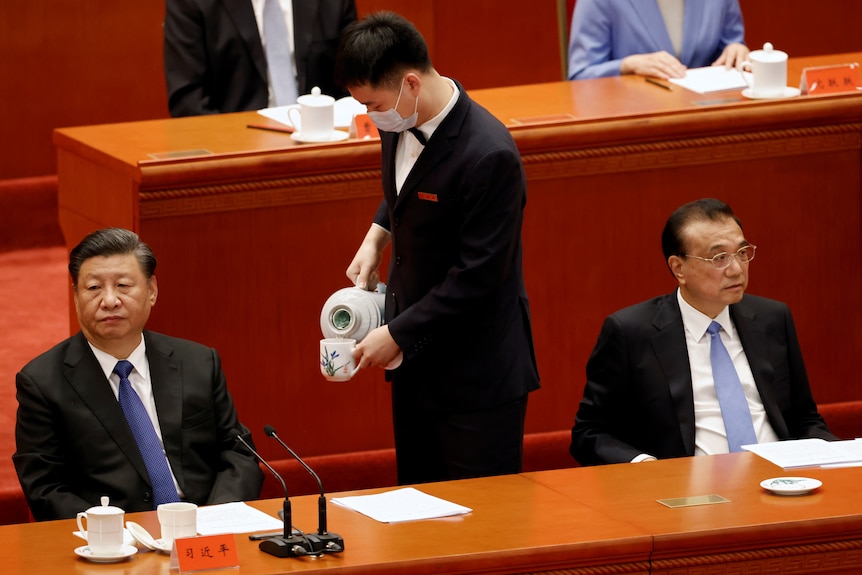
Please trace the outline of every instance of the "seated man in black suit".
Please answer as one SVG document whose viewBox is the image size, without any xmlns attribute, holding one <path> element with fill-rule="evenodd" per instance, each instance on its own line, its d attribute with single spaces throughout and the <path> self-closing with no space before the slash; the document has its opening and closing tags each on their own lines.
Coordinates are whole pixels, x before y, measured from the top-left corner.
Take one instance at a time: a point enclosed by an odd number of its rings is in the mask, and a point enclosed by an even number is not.
<svg viewBox="0 0 862 575">
<path fill-rule="evenodd" d="M 160 503 L 181 500 L 207 504 L 256 499 L 264 477 L 254 457 L 235 440 L 238 435 L 251 442 L 251 434 L 238 420 L 216 351 L 203 345 L 143 330 L 157 297 L 156 260 L 150 248 L 131 231 L 114 228 L 88 234 L 71 252 L 69 266 L 81 331 L 28 363 L 16 377 L 18 404 L 14 465 L 35 520 L 66 519 L 99 503 L 101 496 L 109 496 L 111 504 L 130 512 L 151 510 Z"/>
<path fill-rule="evenodd" d="M 310 93 L 315 85 L 325 94 L 338 97 L 346 94 L 334 83 L 333 74 L 335 56 L 341 34 L 347 25 L 356 20 L 355 0 L 167 0 L 164 27 L 164 66 L 170 114 L 175 117 L 254 110 L 295 103 L 297 96 Z"/>
<path fill-rule="evenodd" d="M 812 437 L 835 440 L 818 412 L 810 390 L 806 372 L 790 311 L 784 303 L 745 294 L 750 264 L 757 248 L 748 242 L 737 219 L 728 205 L 716 199 L 703 199 L 681 206 L 669 217 L 661 237 L 666 264 L 679 285 L 676 291 L 613 313 L 605 321 L 587 366 L 587 382 L 572 432 L 571 454 L 583 465 L 626 462 L 740 451 L 740 445 Z"/>
</svg>

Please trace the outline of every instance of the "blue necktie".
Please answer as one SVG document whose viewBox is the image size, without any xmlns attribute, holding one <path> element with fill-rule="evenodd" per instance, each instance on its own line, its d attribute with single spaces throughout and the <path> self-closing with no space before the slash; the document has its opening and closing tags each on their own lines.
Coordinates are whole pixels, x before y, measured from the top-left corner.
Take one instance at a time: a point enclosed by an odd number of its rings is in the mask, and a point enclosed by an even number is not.
<svg viewBox="0 0 862 575">
<path fill-rule="evenodd" d="M 726 430 L 730 452 L 742 451 L 741 445 L 756 444 L 757 440 L 747 402 L 738 375 L 731 359 L 719 335 L 722 325 L 713 321 L 706 330 L 711 336 L 710 355 L 714 384 Z"/>
<path fill-rule="evenodd" d="M 275 100 L 277 106 L 295 104 L 298 96 L 296 82 L 293 72 L 289 39 L 289 35 L 284 14 L 279 4 L 279 0 L 265 0 L 263 15 L 264 42 L 266 53 L 268 73 Z"/>
<path fill-rule="evenodd" d="M 129 361 L 120 360 L 112 371 L 120 376 L 120 381 L 118 398 L 120 406 L 126 418 L 137 443 L 148 473 L 153 491 L 154 507 L 160 504 L 179 501 L 178 495 L 171 474 L 166 457 L 163 451 L 151 420 L 143 405 L 141 400 L 130 384 L 128 377 L 134 367 Z"/>
</svg>

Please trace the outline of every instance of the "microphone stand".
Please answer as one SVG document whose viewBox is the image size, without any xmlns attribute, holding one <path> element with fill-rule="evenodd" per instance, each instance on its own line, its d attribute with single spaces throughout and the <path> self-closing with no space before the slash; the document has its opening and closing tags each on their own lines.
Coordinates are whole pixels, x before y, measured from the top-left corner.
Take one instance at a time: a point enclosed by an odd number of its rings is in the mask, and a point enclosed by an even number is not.
<svg viewBox="0 0 862 575">
<path fill-rule="evenodd" d="M 264 428 L 265 434 L 274 439 L 298 461 L 312 476 L 316 481 L 318 485 L 320 494 L 318 501 L 318 530 L 316 537 L 321 543 L 322 548 L 319 550 L 325 553 L 336 553 L 344 551 L 344 540 L 338 533 L 327 532 L 327 516 L 326 499 L 322 483 L 317 473 L 284 442 L 278 436 L 273 426 L 267 424 Z"/>
<path fill-rule="evenodd" d="M 293 535 L 291 505 L 285 483 L 283 479 L 266 460 L 264 460 L 240 435 L 235 438 L 260 461 L 280 483 L 284 491 L 283 514 L 284 529 L 282 537 L 273 537 L 265 539 L 259 544 L 259 549 L 271 555 L 282 558 L 318 554 L 313 545 L 306 537 Z"/>
</svg>

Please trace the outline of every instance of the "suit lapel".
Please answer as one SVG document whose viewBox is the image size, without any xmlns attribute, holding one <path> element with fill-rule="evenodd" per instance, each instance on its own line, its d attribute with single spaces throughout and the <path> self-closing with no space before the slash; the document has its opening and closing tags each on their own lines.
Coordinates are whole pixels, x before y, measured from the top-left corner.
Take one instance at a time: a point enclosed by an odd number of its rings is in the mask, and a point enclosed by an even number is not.
<svg viewBox="0 0 862 575">
<path fill-rule="evenodd" d="M 256 70 L 264 82 L 267 82 L 267 72 L 266 61 L 261 38 L 252 5 L 248 0 L 221 0 L 234 23 L 254 62 Z"/>
<path fill-rule="evenodd" d="M 173 355 L 173 350 L 163 337 L 151 332 L 144 331 L 151 382 L 163 442 L 173 473 L 181 487 L 184 483 L 182 473 L 182 364 Z"/>
<path fill-rule="evenodd" d="M 702 2 L 685 2 L 684 8 L 682 44 L 680 51 L 680 62 L 687 62 L 691 61 L 692 56 L 701 40 L 701 30 L 704 24 L 704 6 Z"/>
<path fill-rule="evenodd" d="M 763 323 L 759 321 L 756 311 L 751 307 L 744 297 L 741 302 L 730 306 L 730 314 L 750 367 L 757 389 L 771 425 L 780 437 L 785 437 L 789 434 L 783 417 L 778 407 L 778 398 L 773 390 L 773 362 L 769 354 L 768 338 Z"/>
<path fill-rule="evenodd" d="M 307 76 L 306 66 L 307 54 L 307 48 L 312 44 L 312 34 L 320 3 L 306 0 L 293 0 L 293 31 L 294 58 L 297 69 L 297 78 L 300 79 L 300 84 L 304 83 Z M 312 87 L 299 85 L 299 95 L 310 92 Z"/>
<path fill-rule="evenodd" d="M 684 327 L 675 292 L 662 299 L 652 324 L 658 331 L 651 339 L 652 348 L 665 378 L 678 420 L 686 453 L 694 455 L 695 427 L 692 383 Z"/>
<path fill-rule="evenodd" d="M 395 205 L 396 209 L 405 202 L 407 198 L 415 193 L 425 178 L 437 165 L 445 160 L 452 152 L 451 140 L 459 136 L 470 105 L 470 100 L 462 86 L 456 83 L 459 91 L 458 101 L 434 132 L 411 170 L 404 183 Z M 394 140 L 393 147 L 397 142 L 397 138 L 405 136 L 399 133 Z M 395 154 L 393 149 L 392 154 L 393 159 Z"/>
<path fill-rule="evenodd" d="M 652 52 L 663 50 L 673 55 L 674 51 L 667 29 L 666 25 L 656 2 L 652 1 L 634 0 L 629 0 L 631 9 L 638 13 L 645 29 L 652 40 L 654 45 L 646 52 Z"/>
<path fill-rule="evenodd" d="M 93 413 L 94 417 L 94 425 L 100 424 L 116 443 L 145 481 L 148 481 L 148 474 L 136 442 L 117 400 L 97 360 L 89 347 L 83 334 L 79 333 L 71 342 L 65 358 L 64 375 L 69 384 Z"/>
</svg>

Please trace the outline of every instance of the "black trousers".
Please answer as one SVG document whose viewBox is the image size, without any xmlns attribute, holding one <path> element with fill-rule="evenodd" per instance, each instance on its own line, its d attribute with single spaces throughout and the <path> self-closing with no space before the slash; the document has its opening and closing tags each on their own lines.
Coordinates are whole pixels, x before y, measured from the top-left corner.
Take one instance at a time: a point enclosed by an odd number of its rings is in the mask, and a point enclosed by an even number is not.
<svg viewBox="0 0 862 575">
<path fill-rule="evenodd" d="M 452 411 L 452 405 L 440 410 L 418 400 L 404 387 L 393 386 L 393 414 L 398 480 L 399 484 L 408 484 L 516 473 L 521 471 L 523 451 L 523 440 L 527 401 L 526 395 L 511 402 L 480 411 L 460 412 Z"/>
</svg>

